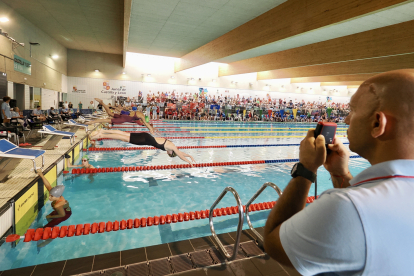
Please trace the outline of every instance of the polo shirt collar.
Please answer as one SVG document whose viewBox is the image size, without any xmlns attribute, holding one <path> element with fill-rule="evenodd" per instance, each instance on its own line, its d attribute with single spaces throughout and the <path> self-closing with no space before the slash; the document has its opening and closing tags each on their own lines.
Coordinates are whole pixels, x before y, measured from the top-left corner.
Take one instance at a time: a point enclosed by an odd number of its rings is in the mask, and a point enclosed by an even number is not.
<svg viewBox="0 0 414 276">
<path fill-rule="evenodd" d="M 414 176 L 414 160 L 401 159 L 395 160 L 383 162 L 372 166 L 366 169 L 353 178 L 350 182 L 351 186 L 361 182 L 365 182 L 370 179 L 391 176 L 397 176 L 395 175 L 404 176 Z"/>
</svg>

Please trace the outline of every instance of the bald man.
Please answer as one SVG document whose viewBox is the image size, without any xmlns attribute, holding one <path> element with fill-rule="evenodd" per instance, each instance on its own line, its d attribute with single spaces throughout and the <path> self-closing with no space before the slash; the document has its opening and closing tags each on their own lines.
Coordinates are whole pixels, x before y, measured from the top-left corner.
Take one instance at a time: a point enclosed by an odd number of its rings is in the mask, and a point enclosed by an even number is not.
<svg viewBox="0 0 414 276">
<path fill-rule="evenodd" d="M 414 268 L 414 214 L 414 124 L 414 120 L 410 113 L 414 108 L 414 70 L 398 70 L 377 75 L 365 81 L 351 99 L 350 106 L 351 111 L 345 121 L 349 125 L 348 136 L 350 149 L 368 160 L 372 166 L 353 177 L 349 170 L 349 152 L 339 140 L 335 140 L 334 144 L 329 146 L 332 152 L 327 156 L 324 137 L 320 136 L 315 139 L 313 130 L 309 131 L 305 139 L 300 143 L 299 162 L 292 170 L 292 179 L 270 214 L 264 230 L 265 250 L 270 256 L 281 263 L 296 268 L 302 275 L 313 275 L 331 271 L 338 275 L 412 275 Z M 322 164 L 331 175 L 334 189 L 327 190 L 313 203 L 305 208 L 308 193 L 317 171 Z"/>
</svg>

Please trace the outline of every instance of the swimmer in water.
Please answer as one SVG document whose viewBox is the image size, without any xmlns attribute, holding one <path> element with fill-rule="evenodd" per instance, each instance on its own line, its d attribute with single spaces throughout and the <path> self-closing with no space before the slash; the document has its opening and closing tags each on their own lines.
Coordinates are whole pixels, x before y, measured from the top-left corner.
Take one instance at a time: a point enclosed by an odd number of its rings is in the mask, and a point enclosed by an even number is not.
<svg viewBox="0 0 414 276">
<path fill-rule="evenodd" d="M 129 111 L 123 110 L 122 109 L 121 114 L 116 114 L 112 112 L 108 106 L 101 99 L 97 98 L 94 99 L 99 102 L 105 109 L 108 115 L 109 116 L 114 118 L 103 119 L 99 119 L 87 122 L 85 123 L 88 125 L 99 123 L 124 124 L 122 123 L 135 123 L 140 125 L 145 126 L 149 129 L 150 133 L 155 134 L 156 130 L 153 126 L 153 125 L 147 122 L 145 116 L 142 112 L 138 111 Z"/>
<path fill-rule="evenodd" d="M 143 132 L 139 133 L 129 133 L 117 130 L 101 130 L 92 132 L 90 136 L 91 140 L 106 138 L 125 141 L 136 145 L 142 145 L 153 146 L 157 148 L 167 152 L 170 157 L 174 157 L 178 156 L 179 158 L 193 166 L 194 163 L 196 163 L 192 156 L 181 151 L 170 141 L 164 138 L 153 137 L 152 135 Z M 188 156 L 191 160 L 187 159 Z"/>
<path fill-rule="evenodd" d="M 89 159 L 88 155 L 84 155 L 82 158 L 82 163 L 79 165 L 72 165 L 69 159 L 70 159 L 70 156 L 66 154 L 65 156 L 66 160 L 66 167 L 71 168 L 85 168 L 85 169 L 89 168 L 90 169 L 95 167 L 90 164 L 89 163 Z"/>
<path fill-rule="evenodd" d="M 51 202 L 51 206 L 55 210 L 45 217 L 49 222 L 42 228 L 49 227 L 53 227 L 68 219 L 72 213 L 71 209 L 69 206 L 69 202 L 62 196 L 65 186 L 61 185 L 58 185 L 52 188 L 48 180 L 44 176 L 40 168 L 37 173 L 43 181 L 44 185 L 49 192 L 49 199 Z"/>
</svg>

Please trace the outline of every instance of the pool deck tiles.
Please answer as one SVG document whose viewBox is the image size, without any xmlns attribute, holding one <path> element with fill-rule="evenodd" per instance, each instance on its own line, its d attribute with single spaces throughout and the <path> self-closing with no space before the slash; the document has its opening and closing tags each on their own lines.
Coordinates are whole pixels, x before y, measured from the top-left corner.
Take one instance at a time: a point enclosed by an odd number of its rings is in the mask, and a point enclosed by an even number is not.
<svg viewBox="0 0 414 276">
<path fill-rule="evenodd" d="M 21 161 L 15 167 L 8 175 L 8 179 L 1 183 L 0 184 L 0 208 L 6 204 L 11 199 L 15 196 L 35 179 L 38 175 L 33 170 L 33 161 L 26 159 L 16 159 Z M 43 169 L 46 169 L 52 165 L 62 157 L 67 152 L 75 146 L 75 145 L 86 137 L 86 133 L 84 129 L 77 129 L 75 136 L 76 136 L 73 145 L 71 145 L 69 139 L 64 139 L 60 140 L 59 145 L 52 150 L 46 150 L 44 155 L 45 164 Z M 49 142 L 53 135 L 48 135 L 30 148 L 32 149 L 40 149 Z M 38 157 L 36 160 L 36 166 L 39 168 L 42 164 L 42 158 Z M 2 161 L 7 159 L 9 158 L 3 158 Z"/>
<path fill-rule="evenodd" d="M 172 274 L 176 275 L 195 276 L 201 275 L 256 276 L 296 276 L 301 275 L 293 269 L 281 265 L 257 248 L 257 252 L 260 256 L 248 256 L 239 248 L 238 260 L 230 262 L 224 262 L 224 260 L 215 247 L 212 241 L 212 236 L 205 237 L 193 239 L 180 242 L 170 243 L 147 247 L 80 258 L 5 271 L 0 276 L 36 276 L 40 275 L 44 276 L 55 275 L 63 276 L 76 275 L 93 276 L 106 275 L 110 275 L 116 272 L 120 272 L 124 275 L 138 276 L 143 275 L 168 275 Z M 235 233 L 228 233 L 226 237 L 223 233 L 221 237 L 228 241 L 232 240 L 231 236 Z M 212 258 L 216 253 L 220 261 L 214 264 Z M 251 240 L 240 244 L 243 246 L 254 242 Z M 228 244 L 225 248 L 232 249 L 232 244 Z M 191 269 L 188 271 L 183 271 L 187 269 Z"/>
</svg>

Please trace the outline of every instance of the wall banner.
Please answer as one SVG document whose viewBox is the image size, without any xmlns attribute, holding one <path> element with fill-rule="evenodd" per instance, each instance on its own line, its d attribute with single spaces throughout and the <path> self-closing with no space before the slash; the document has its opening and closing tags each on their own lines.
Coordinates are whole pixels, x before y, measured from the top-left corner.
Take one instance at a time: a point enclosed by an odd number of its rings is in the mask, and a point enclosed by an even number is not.
<svg viewBox="0 0 414 276">
<path fill-rule="evenodd" d="M 31 75 L 31 62 L 20 57 L 16 55 L 14 55 L 14 71 L 15 71 L 29 75 Z"/>
<path fill-rule="evenodd" d="M 75 84 L 72 88 L 72 93 L 86 94 L 87 92 L 87 87 L 84 85 L 76 85 L 75 87 Z"/>
<path fill-rule="evenodd" d="M 101 93 L 105 94 L 120 95 L 127 95 L 127 91 L 126 86 L 121 86 L 111 87 L 111 85 L 109 81 L 104 81 L 103 84 L 103 88 L 101 91 Z"/>
</svg>

